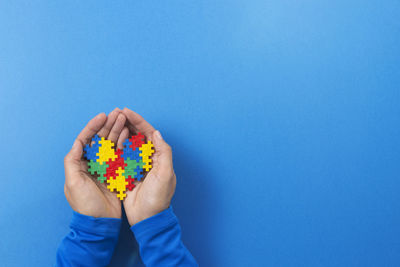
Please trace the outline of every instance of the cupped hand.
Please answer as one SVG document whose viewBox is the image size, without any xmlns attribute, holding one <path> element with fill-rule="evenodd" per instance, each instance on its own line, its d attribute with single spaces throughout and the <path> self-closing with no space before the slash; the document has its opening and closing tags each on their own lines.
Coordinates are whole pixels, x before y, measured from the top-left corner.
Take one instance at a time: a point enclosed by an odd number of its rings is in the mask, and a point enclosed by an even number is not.
<svg viewBox="0 0 400 267">
<path fill-rule="evenodd" d="M 168 208 L 175 191 L 176 183 L 176 176 L 173 167 L 171 147 L 165 142 L 161 136 L 160 132 L 156 130 L 138 114 L 126 108 L 122 112 L 126 118 L 126 126 L 122 131 L 119 142 L 118 142 L 121 147 L 121 142 L 127 138 L 132 134 L 140 132 L 146 136 L 148 140 L 153 141 L 155 152 L 152 157 L 152 168 L 145 178 L 145 179 L 139 182 L 135 182 L 136 186 L 132 191 L 128 191 L 123 203 L 128 220 L 131 226 L 160 212 Z"/>
<path fill-rule="evenodd" d="M 122 114 L 121 110 L 117 108 L 107 116 L 103 113 L 99 114 L 90 121 L 78 136 L 73 145 L 71 151 L 64 157 L 65 177 L 65 182 L 64 189 L 65 195 L 72 209 L 79 213 L 90 216 L 98 217 L 121 218 L 121 201 L 117 198 L 115 194 L 109 191 L 106 186 L 108 184 L 98 182 L 88 171 L 87 161 L 82 158 L 84 145 L 89 143 L 95 134 L 115 142 L 114 143 L 123 141 L 119 138 L 121 133 L 124 128 L 126 117 Z M 123 146 L 119 142 L 118 146 Z"/>
</svg>

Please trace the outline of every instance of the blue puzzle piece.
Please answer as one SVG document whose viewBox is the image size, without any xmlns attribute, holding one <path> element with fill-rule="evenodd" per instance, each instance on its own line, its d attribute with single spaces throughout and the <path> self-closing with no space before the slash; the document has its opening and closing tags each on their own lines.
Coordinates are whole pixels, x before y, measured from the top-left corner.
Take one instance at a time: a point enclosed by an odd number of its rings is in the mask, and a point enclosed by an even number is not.
<svg viewBox="0 0 400 267">
<path fill-rule="evenodd" d="M 125 148 L 127 148 L 131 146 L 132 144 L 133 143 L 128 140 L 130 139 L 126 139 L 126 140 L 123 144 Z"/>
<path fill-rule="evenodd" d="M 90 153 L 86 153 L 84 156 L 88 161 L 92 160 L 94 161 L 98 160 L 99 157 L 95 154 Z"/>
<path fill-rule="evenodd" d="M 95 149 L 91 147 L 88 145 L 86 145 L 84 149 L 85 152 L 84 155 L 85 158 L 90 161 L 91 160 L 97 160 L 98 158 L 98 156 L 96 156 Z"/>
<path fill-rule="evenodd" d="M 140 180 L 143 178 L 143 174 L 142 173 L 143 169 L 139 166 L 137 166 L 135 170 L 136 174 L 136 177 L 135 177 L 138 181 L 142 181 Z"/>
<path fill-rule="evenodd" d="M 93 141 L 97 144 L 99 144 L 99 141 L 101 141 L 101 139 L 97 134 L 92 138 L 92 142 Z"/>
<path fill-rule="evenodd" d="M 120 156 L 124 158 L 124 160 L 125 160 L 129 159 L 138 161 L 142 160 L 142 157 L 140 155 L 141 151 L 137 147 L 134 151 L 132 148 L 128 147 L 127 147 L 123 149 L 123 154 Z"/>
<path fill-rule="evenodd" d="M 99 157 L 95 154 L 97 154 L 101 145 L 99 142 L 102 139 L 97 135 L 96 135 L 92 138 L 92 142 L 94 142 L 94 143 L 91 147 L 89 144 L 85 145 L 84 150 L 84 156 L 88 161 L 92 160 L 96 161 Z"/>
<path fill-rule="evenodd" d="M 133 152 L 132 158 L 130 159 L 135 160 L 138 162 L 142 160 L 142 157 L 140 156 L 141 150 L 140 152 L 139 148 L 136 148 Z"/>
<path fill-rule="evenodd" d="M 123 153 L 122 153 L 121 157 L 125 159 L 123 160 L 127 160 L 128 158 L 132 159 L 133 155 L 133 151 L 132 148 L 128 147 L 127 147 L 123 149 Z"/>
<path fill-rule="evenodd" d="M 121 156 L 121 157 L 125 159 L 123 160 L 131 159 L 133 156 L 133 150 L 130 146 L 133 144 L 128 140 L 130 139 L 126 139 L 124 143 L 122 144 L 124 145 L 123 152 Z"/>
</svg>

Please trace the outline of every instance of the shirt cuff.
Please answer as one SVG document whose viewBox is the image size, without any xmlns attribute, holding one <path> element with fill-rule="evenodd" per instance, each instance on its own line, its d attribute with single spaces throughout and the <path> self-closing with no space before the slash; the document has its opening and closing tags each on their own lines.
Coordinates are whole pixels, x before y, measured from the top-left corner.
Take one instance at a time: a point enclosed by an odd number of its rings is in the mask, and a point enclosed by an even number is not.
<svg viewBox="0 0 400 267">
<path fill-rule="evenodd" d="M 164 229 L 169 227 L 174 224 L 178 224 L 178 220 L 174 213 L 173 212 L 172 207 L 169 207 L 169 208 L 159 213 L 140 222 L 132 226 L 131 229 L 137 239 L 140 239 L 140 237 L 146 235 L 151 232 L 152 233 L 156 233 L 164 230 Z"/>
<path fill-rule="evenodd" d="M 93 234 L 110 236 L 119 235 L 122 220 L 117 218 L 97 218 L 90 216 L 84 215 L 77 212 L 73 211 L 73 216 L 70 225 L 71 228 L 77 230 L 82 231 Z"/>
</svg>

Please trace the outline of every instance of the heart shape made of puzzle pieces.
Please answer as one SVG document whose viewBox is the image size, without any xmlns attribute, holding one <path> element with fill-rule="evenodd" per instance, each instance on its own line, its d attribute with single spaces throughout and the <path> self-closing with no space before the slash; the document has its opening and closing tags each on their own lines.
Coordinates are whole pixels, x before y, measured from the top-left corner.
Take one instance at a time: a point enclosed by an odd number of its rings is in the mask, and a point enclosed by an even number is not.
<svg viewBox="0 0 400 267">
<path fill-rule="evenodd" d="M 114 149 L 115 145 L 112 141 L 96 135 L 92 138 L 92 145 L 87 144 L 84 149 L 84 157 L 88 162 L 88 172 L 93 175 L 97 175 L 97 180 L 101 183 L 107 182 L 107 188 L 112 192 L 116 191 L 118 199 L 123 200 L 126 196 L 126 190 L 132 191 L 135 186 L 134 181 L 141 181 L 144 177 L 152 168 L 152 161 L 151 157 L 154 152 L 154 147 L 151 141 L 146 142 L 144 134 L 138 133 L 125 140 L 123 144 L 124 147 L 122 151 L 119 149 Z"/>
</svg>

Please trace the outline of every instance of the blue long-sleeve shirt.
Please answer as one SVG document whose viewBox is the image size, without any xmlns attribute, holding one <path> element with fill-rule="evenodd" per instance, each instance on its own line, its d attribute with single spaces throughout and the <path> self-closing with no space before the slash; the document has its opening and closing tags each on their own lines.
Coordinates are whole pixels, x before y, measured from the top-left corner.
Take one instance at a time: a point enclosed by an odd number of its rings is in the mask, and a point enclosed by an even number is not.
<svg viewBox="0 0 400 267">
<path fill-rule="evenodd" d="M 109 218 L 96 218 L 73 212 L 73 216 L 70 225 L 70 231 L 67 236 L 63 239 L 57 251 L 56 266 L 107 266 L 111 259 L 116 244 L 118 240 L 118 236 L 121 225 L 121 219 Z M 198 266 L 194 258 L 183 244 L 181 238 L 181 230 L 177 218 L 173 212 L 171 207 L 159 213 L 132 226 L 131 229 L 134 234 L 139 245 L 140 253 L 143 262 L 147 267 L 156 266 Z"/>
</svg>

